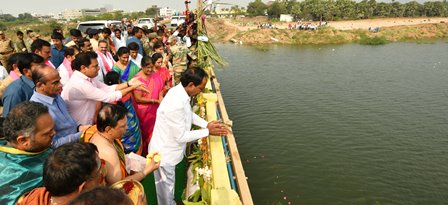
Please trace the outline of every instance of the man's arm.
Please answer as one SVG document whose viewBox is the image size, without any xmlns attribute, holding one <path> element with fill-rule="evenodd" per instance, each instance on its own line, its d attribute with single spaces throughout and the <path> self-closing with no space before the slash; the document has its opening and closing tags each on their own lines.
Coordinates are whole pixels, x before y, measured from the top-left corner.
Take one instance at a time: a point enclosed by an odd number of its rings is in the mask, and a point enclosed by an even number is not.
<svg viewBox="0 0 448 205">
<path fill-rule="evenodd" d="M 190 131 L 185 131 L 185 127 L 187 126 L 185 123 L 185 113 L 182 106 L 182 108 L 178 109 L 173 109 L 166 111 L 165 110 L 164 116 L 166 120 L 165 126 L 167 126 L 170 131 L 174 136 L 179 143 L 186 143 L 205 137 L 209 135 L 209 130 L 207 129 L 194 130 Z"/>
<path fill-rule="evenodd" d="M 64 136 L 58 136 L 54 138 L 53 138 L 52 142 L 52 146 L 54 149 L 64 144 L 66 144 L 72 142 L 79 141 L 81 136 L 82 132 L 76 132 L 78 133 L 71 134 Z"/>
<path fill-rule="evenodd" d="M 3 117 L 6 117 L 7 115 L 13 108 L 15 106 L 21 102 L 22 102 L 22 100 L 19 95 L 18 93 L 11 93 L 11 88 L 8 89 L 9 86 L 8 86 L 4 93 L 2 101 L 3 103 Z"/>
</svg>

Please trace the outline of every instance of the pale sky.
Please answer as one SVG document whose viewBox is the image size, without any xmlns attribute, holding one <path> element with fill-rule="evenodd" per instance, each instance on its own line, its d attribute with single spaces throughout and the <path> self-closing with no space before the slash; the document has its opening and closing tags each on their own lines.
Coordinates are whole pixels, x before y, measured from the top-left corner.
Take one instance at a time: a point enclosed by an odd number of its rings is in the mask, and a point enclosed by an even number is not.
<svg viewBox="0 0 448 205">
<path fill-rule="evenodd" d="M 156 5 L 160 7 L 169 7 L 178 10 L 185 10 L 184 0 L 0 0 L 0 11 L 5 14 L 8 13 L 17 16 L 18 14 L 27 12 L 30 13 L 44 14 L 53 13 L 58 13 L 66 9 L 71 9 L 98 8 L 103 7 L 107 4 L 112 5 L 113 9 L 121 9 L 125 11 L 143 11 L 152 5 Z M 220 2 L 234 4 L 245 7 L 253 0 L 220 0 Z M 194 9 L 195 7 L 197 0 L 190 0 Z"/>
</svg>

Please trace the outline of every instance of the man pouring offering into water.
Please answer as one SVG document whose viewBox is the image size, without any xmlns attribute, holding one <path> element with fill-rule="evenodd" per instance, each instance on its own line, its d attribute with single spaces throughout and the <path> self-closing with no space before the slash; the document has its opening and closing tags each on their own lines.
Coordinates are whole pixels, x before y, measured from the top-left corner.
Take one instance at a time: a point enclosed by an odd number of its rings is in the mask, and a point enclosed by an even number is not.
<svg viewBox="0 0 448 205">
<path fill-rule="evenodd" d="M 205 88 L 208 78 L 207 74 L 203 69 L 197 68 L 190 68 L 185 71 L 180 79 L 181 83 L 169 90 L 169 91 L 159 106 L 152 138 L 149 147 L 148 153 L 155 151 L 159 153 L 162 157 L 161 163 L 159 169 L 154 172 L 157 194 L 158 204 L 175 205 L 174 197 L 175 169 L 176 165 L 181 162 L 185 154 L 186 143 L 211 135 L 222 136 L 227 134 L 227 130 L 225 126 L 218 121 L 207 122 L 194 113 L 190 104 L 191 98 L 202 92 Z M 202 128 L 198 130 L 191 130 L 192 123 Z"/>
</svg>

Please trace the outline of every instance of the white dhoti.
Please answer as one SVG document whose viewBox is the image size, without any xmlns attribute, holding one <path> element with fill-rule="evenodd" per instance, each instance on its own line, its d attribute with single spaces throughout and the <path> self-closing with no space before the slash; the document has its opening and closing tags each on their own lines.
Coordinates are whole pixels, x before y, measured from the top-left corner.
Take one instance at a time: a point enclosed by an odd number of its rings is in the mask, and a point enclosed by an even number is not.
<svg viewBox="0 0 448 205">
<path fill-rule="evenodd" d="M 175 177 L 175 166 L 161 166 L 156 170 L 154 172 L 155 184 L 156 188 L 158 204 L 161 205 L 176 205 L 176 203 L 174 199 Z"/>
</svg>

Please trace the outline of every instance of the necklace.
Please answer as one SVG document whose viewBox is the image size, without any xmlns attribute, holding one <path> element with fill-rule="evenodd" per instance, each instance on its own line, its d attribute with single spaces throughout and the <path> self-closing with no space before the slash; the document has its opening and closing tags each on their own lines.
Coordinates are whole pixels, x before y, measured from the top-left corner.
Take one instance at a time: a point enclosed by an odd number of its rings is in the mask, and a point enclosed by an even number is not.
<svg viewBox="0 0 448 205">
<path fill-rule="evenodd" d="M 107 136 L 104 135 L 100 132 L 98 132 L 98 134 L 109 142 L 109 143 L 114 144 L 112 139 L 111 141 Z"/>
</svg>

